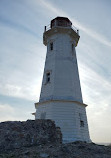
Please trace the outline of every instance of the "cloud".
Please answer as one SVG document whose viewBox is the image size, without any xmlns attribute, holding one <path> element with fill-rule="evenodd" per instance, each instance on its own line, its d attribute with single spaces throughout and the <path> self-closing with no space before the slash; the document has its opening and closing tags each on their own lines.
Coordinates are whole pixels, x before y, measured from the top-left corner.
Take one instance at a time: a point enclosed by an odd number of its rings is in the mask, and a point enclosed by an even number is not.
<svg viewBox="0 0 111 158">
<path fill-rule="evenodd" d="M 4 24 L 6 26 L 17 30 L 17 29 L 23 32 L 29 33 L 30 34 L 36 37 L 37 37 L 37 33 L 32 30 L 33 29 L 26 27 L 28 26 L 25 26 L 22 24 L 17 23 L 6 18 L 7 17 L 1 17 L 0 15 L 0 23 Z"/>
<path fill-rule="evenodd" d="M 35 118 L 31 115 L 32 114 L 30 113 L 34 111 L 29 111 L 31 110 L 31 108 L 29 109 L 28 108 L 26 112 L 25 109 L 26 111 L 25 104 L 21 109 L 20 107 L 22 106 L 16 106 L 18 105 L 15 106 L 7 104 L 0 103 L 0 122 L 7 121 L 23 121 L 29 119 L 33 119 Z"/>
<path fill-rule="evenodd" d="M 6 26 L 22 32 L 23 33 L 25 32 L 26 33 L 36 37 L 36 39 L 39 35 L 39 32 L 37 32 L 37 25 L 38 26 L 40 26 L 41 22 L 40 18 L 39 20 L 34 20 L 39 17 L 38 16 L 37 14 L 39 9 L 36 9 L 36 15 L 33 9 L 29 6 L 27 4 L 25 1 L 26 0 L 22 1 L 15 1 L 11 0 L 11 1 L 6 3 L 6 2 L 3 1 L 1 5 L 0 6 L 0 25 L 4 25 Z M 39 31 L 40 30 L 40 27 L 38 27 Z"/>
<path fill-rule="evenodd" d="M 88 104 L 87 111 L 89 126 L 91 138 L 94 142 L 101 142 L 102 139 L 104 143 L 106 143 L 111 142 L 111 136 L 110 138 L 111 129 L 110 125 L 111 119 L 111 115 L 110 117 L 111 111 L 111 107 L 110 102 L 111 104 L 111 98 L 110 94 L 111 90 L 111 82 L 107 80 L 102 76 L 96 72 L 92 69 L 88 68 L 87 65 L 81 64 L 80 65 L 80 72 L 81 86 L 84 91 L 83 92 L 83 99 L 86 104 Z M 100 133 L 100 131 L 104 131 Z M 106 136 L 107 134 L 107 138 Z"/>
<path fill-rule="evenodd" d="M 29 100 L 33 100 L 34 101 L 36 97 L 36 101 L 38 101 L 39 97 L 38 99 L 40 93 L 40 89 L 41 87 L 39 83 L 41 83 L 41 81 L 38 81 L 36 85 L 36 83 L 34 84 L 29 83 L 31 84 L 28 86 L 26 84 L 24 85 L 21 84 L 21 85 L 14 84 L 16 85 L 12 84 L 14 83 L 8 84 L 7 83 L 5 84 L 0 85 L 0 94 L 3 95 L 11 96 L 15 97 L 22 98 Z"/>
<path fill-rule="evenodd" d="M 10 96 L 28 99 L 29 100 L 35 100 L 35 98 L 38 102 L 41 85 L 43 72 L 43 70 L 45 61 L 45 57 L 46 53 L 44 52 L 45 48 L 40 40 L 34 38 L 30 35 L 25 33 L 19 32 L 10 28 L 0 26 L 0 28 L 4 34 L 9 34 L 3 38 L 2 37 L 1 46 L 1 52 L 0 57 L 1 55 L 0 62 L 0 94 Z"/>
<path fill-rule="evenodd" d="M 0 104 L 0 122 L 4 121 L 8 120 L 6 121 L 10 120 L 14 120 L 15 119 L 14 116 L 14 111 L 15 113 L 14 108 L 13 109 L 10 105 L 6 104 Z"/>
<path fill-rule="evenodd" d="M 83 90 L 84 88 L 84 92 L 82 92 L 86 95 L 90 94 L 94 96 L 95 95 L 94 99 L 99 97 L 99 98 L 103 103 L 103 99 L 105 102 L 109 101 L 110 97 L 109 98 L 110 94 L 111 93 L 109 93 L 111 89 L 111 82 L 107 80 L 105 79 L 107 78 L 103 78 L 105 77 L 101 75 L 89 67 L 86 66 L 88 65 L 80 64 L 79 68 L 80 70 L 81 78 L 81 82 L 84 87 Z M 93 98 L 93 97 L 89 99 L 91 100 L 88 100 L 88 102 L 94 102 Z M 104 98 L 100 98 L 103 96 L 104 94 Z M 87 98 L 85 95 L 86 101 L 87 99 Z"/>
</svg>

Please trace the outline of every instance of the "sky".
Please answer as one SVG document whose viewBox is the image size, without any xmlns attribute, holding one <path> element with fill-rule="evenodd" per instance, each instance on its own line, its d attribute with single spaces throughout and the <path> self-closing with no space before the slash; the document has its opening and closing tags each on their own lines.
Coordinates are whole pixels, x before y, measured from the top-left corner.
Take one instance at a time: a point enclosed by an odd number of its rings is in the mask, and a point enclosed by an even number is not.
<svg viewBox="0 0 111 158">
<path fill-rule="evenodd" d="M 44 66 L 46 54 L 46 46 L 43 45 L 43 36 L 44 26 L 49 24 L 51 20 L 58 16 L 68 17 L 72 21 L 73 25 L 79 29 L 80 36 L 80 40 L 76 48 L 79 72 L 80 79 L 83 98 L 84 103 L 88 105 L 87 109 L 87 114 L 89 127 L 90 137 L 93 142 L 106 143 L 111 143 L 111 28 L 110 30 L 111 22 L 111 1 L 109 0 L 48 0 L 0 0 L 0 121 L 21 120 L 34 119 L 34 117 L 30 114 L 35 111 L 34 103 L 39 101 L 39 98 L 42 80 Z"/>
</svg>

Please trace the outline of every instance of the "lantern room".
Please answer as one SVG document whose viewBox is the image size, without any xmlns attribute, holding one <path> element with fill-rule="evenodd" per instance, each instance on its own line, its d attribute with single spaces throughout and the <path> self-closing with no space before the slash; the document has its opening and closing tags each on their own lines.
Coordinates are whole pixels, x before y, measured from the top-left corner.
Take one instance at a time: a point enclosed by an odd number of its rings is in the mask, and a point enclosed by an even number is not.
<svg viewBox="0 0 111 158">
<path fill-rule="evenodd" d="M 52 20 L 50 26 L 51 24 L 51 28 L 55 27 L 56 26 L 67 27 L 71 27 L 72 25 L 72 23 L 68 18 L 64 17 L 56 17 L 56 18 Z"/>
</svg>

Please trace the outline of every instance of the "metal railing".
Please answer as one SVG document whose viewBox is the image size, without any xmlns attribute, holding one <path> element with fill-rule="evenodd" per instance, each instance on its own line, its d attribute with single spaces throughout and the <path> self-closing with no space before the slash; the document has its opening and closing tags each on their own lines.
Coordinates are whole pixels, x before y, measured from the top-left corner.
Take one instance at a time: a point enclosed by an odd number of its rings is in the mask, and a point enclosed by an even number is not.
<svg viewBox="0 0 111 158">
<path fill-rule="evenodd" d="M 73 25 L 71 27 L 79 36 L 79 30 Z"/>
<path fill-rule="evenodd" d="M 45 32 L 51 29 L 51 28 L 58 27 L 63 28 L 63 27 L 66 28 L 72 28 L 79 36 L 79 31 L 74 25 L 64 26 L 55 25 L 52 27 L 51 26 L 50 24 L 44 27 L 44 32 Z"/>
<path fill-rule="evenodd" d="M 51 28 L 50 24 L 46 26 L 45 25 L 44 32 L 50 30 Z"/>
</svg>

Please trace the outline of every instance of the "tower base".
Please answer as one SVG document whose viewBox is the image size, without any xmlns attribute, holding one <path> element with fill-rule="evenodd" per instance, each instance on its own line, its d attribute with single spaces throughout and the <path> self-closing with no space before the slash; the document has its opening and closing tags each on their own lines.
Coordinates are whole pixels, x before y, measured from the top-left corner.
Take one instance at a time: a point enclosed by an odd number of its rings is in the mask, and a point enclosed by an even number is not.
<svg viewBox="0 0 111 158">
<path fill-rule="evenodd" d="M 90 139 L 88 129 L 87 119 L 86 114 L 86 108 L 85 110 L 86 105 L 79 102 L 74 101 L 56 100 L 51 100 L 47 101 L 35 103 L 36 111 L 35 119 L 50 119 L 56 122 L 56 126 L 59 126 L 63 135 L 63 142 L 69 142 L 80 141 L 91 142 Z"/>
</svg>

